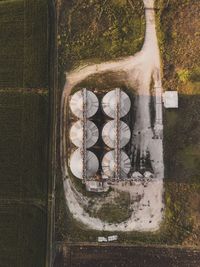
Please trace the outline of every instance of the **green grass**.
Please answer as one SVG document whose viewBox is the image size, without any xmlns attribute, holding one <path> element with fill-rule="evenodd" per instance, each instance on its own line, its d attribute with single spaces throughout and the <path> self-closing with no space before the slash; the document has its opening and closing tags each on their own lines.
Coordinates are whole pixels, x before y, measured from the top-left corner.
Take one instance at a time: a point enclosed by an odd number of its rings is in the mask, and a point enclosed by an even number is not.
<svg viewBox="0 0 200 267">
<path fill-rule="evenodd" d="M 184 181 L 190 183 L 195 180 L 200 182 L 200 165 L 198 160 L 199 156 L 197 152 L 200 142 L 199 136 L 200 126 L 200 120 L 199 116 L 200 108 L 200 99 L 199 95 L 179 95 L 179 109 L 175 111 L 169 110 L 165 111 L 165 126 L 164 136 L 165 160 L 166 178 L 173 179 L 178 182 Z M 190 166 L 193 161 L 193 167 Z M 173 145 L 171 145 L 173 141 Z"/>
<path fill-rule="evenodd" d="M 131 55 L 139 50 L 143 42 L 144 34 L 144 10 L 140 0 L 135 0 L 131 6 L 131 1 L 103 1 L 99 0 L 89 1 L 85 0 L 83 1 L 79 1 L 63 2 L 61 6 L 59 20 L 58 46 L 59 50 L 59 68 L 62 73 L 81 62 L 93 59 L 104 60 L 114 59 L 123 56 Z"/>
<path fill-rule="evenodd" d="M 100 218 L 100 219 L 109 223 L 118 223 L 122 222 L 126 220 L 130 217 L 132 212 L 127 208 L 130 204 L 130 197 L 128 193 L 122 192 L 119 196 L 114 198 L 112 202 L 104 204 L 98 211 L 94 216 Z"/>
<path fill-rule="evenodd" d="M 175 236 L 180 239 L 179 243 L 188 244 L 192 246 L 197 244 L 195 240 L 194 236 L 200 234 L 197 221 L 190 221 L 195 213 L 191 199 L 198 192 L 198 188 L 200 184 L 200 174 L 199 149 L 200 139 L 199 135 L 200 127 L 200 106 L 199 83 L 199 64 L 200 60 L 199 45 L 200 39 L 198 14 L 200 10 L 200 6 L 196 1 L 188 0 L 178 1 L 170 0 L 166 3 L 158 0 L 161 8 L 159 13 L 161 25 L 160 30 L 163 33 L 159 35 L 163 62 L 163 85 L 165 90 L 177 90 L 179 93 L 179 108 L 176 110 L 164 110 L 164 122 L 165 126 L 164 131 L 165 173 L 165 177 L 169 184 L 173 183 L 173 186 L 166 186 L 167 208 L 166 219 L 167 223 L 174 220 L 174 227 L 169 229 L 169 234 L 175 230 Z M 187 230 L 189 224 L 190 231 Z M 199 212 L 198 214 L 194 216 L 199 216 Z"/>
</svg>

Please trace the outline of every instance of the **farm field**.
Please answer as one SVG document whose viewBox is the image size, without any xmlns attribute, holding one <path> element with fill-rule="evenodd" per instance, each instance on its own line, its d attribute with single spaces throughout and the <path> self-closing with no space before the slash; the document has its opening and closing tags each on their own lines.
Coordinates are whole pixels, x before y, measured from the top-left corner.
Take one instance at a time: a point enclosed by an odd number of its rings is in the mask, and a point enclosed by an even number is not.
<svg viewBox="0 0 200 267">
<path fill-rule="evenodd" d="M 127 266 L 136 267 L 140 266 L 145 267 L 151 267 L 160 266 L 167 267 L 171 266 L 176 267 L 195 267 L 199 265 L 200 255 L 198 251 L 194 251 L 187 249 L 180 249 L 157 247 L 145 246 L 133 246 L 113 245 L 113 246 L 89 245 L 79 244 L 81 245 L 71 245 L 65 246 L 63 251 L 58 254 L 56 260 L 55 267 L 63 267 L 67 266 L 72 267 L 90 267 L 97 266 L 114 267 L 118 266 L 123 267 Z"/>
<path fill-rule="evenodd" d="M 1 130 L 0 134 L 3 141 L 1 144 L 1 155 L 3 166 L 1 173 L 2 176 L 1 181 L 0 195 L 2 200 L 9 199 L 18 199 L 19 201 L 25 199 L 40 199 L 45 202 L 47 193 L 47 177 L 46 170 L 47 166 L 48 140 L 47 134 L 48 130 L 48 97 L 47 92 L 40 93 L 31 91 L 28 92 L 24 90 L 20 92 L 10 90 L 6 91 L 0 92 L 0 104 L 1 116 L 0 120 L 1 126 Z"/>
<path fill-rule="evenodd" d="M 46 257 L 48 248 L 47 241 L 48 203 L 48 196 L 51 172 L 49 168 L 50 116 L 49 118 L 50 102 L 49 68 L 48 65 L 50 55 L 49 44 L 49 26 L 48 1 L 44 0 L 18 0 L 8 1 L 0 1 L 0 111 L 0 215 L 0 266 L 5 267 L 25 267 L 29 266 L 38 267 L 44 267 L 46 263 Z"/>
<path fill-rule="evenodd" d="M 1 139 L 0 146 L 1 169 L 0 190 L 0 214 L 1 218 L 0 225 L 0 244 L 1 250 L 0 257 L 2 266 L 44 266 L 46 251 L 47 212 L 48 178 L 48 96 L 47 92 L 40 93 L 23 89 L 22 91 L 5 90 L 0 92 L 0 109 L 1 113 L 0 120 L 0 135 Z M 30 260 L 32 265 L 28 265 Z"/>
<path fill-rule="evenodd" d="M 0 88 L 8 88 L 12 87 L 19 88 L 47 88 L 48 82 L 48 60 L 49 53 L 47 48 L 48 34 L 47 28 L 48 28 L 48 0 L 17 0 L 11 1 L 7 0 L 5 1 L 0 1 L 0 21 L 1 25 L 0 32 L 0 63 L 1 67 L 0 74 Z"/>
<path fill-rule="evenodd" d="M 46 204 L 39 200 L 23 200 L 13 201 L 4 199 L 6 200 L 0 202 L 0 212 L 1 216 L 0 229 L 1 240 L 0 243 L 1 253 L 0 257 L 1 261 L 1 266 L 14 266 L 18 267 L 25 266 L 45 266 L 46 244 L 46 225 L 47 221 L 46 216 Z"/>
</svg>

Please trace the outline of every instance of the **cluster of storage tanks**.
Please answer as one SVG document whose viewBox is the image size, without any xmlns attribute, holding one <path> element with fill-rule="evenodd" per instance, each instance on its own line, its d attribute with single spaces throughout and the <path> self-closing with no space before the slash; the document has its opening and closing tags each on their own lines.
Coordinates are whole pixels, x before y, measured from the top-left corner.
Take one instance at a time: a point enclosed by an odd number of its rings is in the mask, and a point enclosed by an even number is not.
<svg viewBox="0 0 200 267">
<path fill-rule="evenodd" d="M 118 88 L 104 94 L 100 104 L 100 102 L 96 95 L 91 91 L 84 89 L 82 89 L 72 95 L 69 103 L 71 111 L 77 119 L 71 126 L 69 134 L 70 140 L 76 148 L 72 153 L 69 159 L 69 164 L 72 174 L 82 180 L 84 171 L 87 179 L 91 179 L 95 177 L 97 173 L 101 172 L 101 178 L 106 179 L 116 179 L 116 169 L 118 167 L 120 174 L 120 178 L 123 179 L 127 178 L 131 168 L 131 163 L 129 157 L 122 149 L 129 143 L 131 136 L 131 132 L 129 126 L 120 119 L 127 115 L 131 107 L 131 102 L 129 97 L 125 92 Z M 96 144 L 100 137 L 100 134 L 103 141 L 110 151 L 104 151 L 104 155 L 100 161 L 95 153 L 89 150 Z M 92 120 L 92 118 L 100 108 L 102 109 L 104 114 L 109 117 L 109 121 L 105 123 L 102 129 L 98 129 L 98 127 Z M 120 95 L 118 95 L 119 107 L 118 114 L 119 118 L 118 123 L 116 126 L 116 117 L 117 89 Z M 116 153 L 118 153 L 120 160 L 119 162 L 120 166 L 117 166 Z M 84 108 L 84 101 L 86 101 L 85 106 L 85 111 Z M 83 157 L 85 157 L 85 166 L 84 163 Z M 115 142 L 118 137 L 118 143 Z M 86 98 L 84 99 L 84 93 Z M 117 125 L 118 125 L 118 129 L 116 129 Z"/>
</svg>

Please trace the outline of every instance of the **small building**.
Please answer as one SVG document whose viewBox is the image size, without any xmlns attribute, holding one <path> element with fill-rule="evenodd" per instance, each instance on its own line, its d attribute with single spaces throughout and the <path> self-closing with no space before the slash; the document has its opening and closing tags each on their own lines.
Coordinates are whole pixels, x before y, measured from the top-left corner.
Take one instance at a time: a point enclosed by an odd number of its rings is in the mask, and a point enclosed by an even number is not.
<svg viewBox="0 0 200 267">
<path fill-rule="evenodd" d="M 165 109 L 166 108 L 178 108 L 178 92 L 176 91 L 165 91 L 163 95 L 163 100 Z"/>
<path fill-rule="evenodd" d="M 86 182 L 86 187 L 87 191 L 92 192 L 104 192 L 108 191 L 109 188 L 106 182 L 101 181 L 89 180 L 87 181 Z"/>
</svg>

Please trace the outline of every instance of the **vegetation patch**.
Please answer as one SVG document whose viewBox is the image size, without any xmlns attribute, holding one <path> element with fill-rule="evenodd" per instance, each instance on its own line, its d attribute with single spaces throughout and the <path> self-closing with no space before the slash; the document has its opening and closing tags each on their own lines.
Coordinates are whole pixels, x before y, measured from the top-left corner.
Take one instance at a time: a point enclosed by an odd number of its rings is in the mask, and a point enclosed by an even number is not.
<svg viewBox="0 0 200 267">
<path fill-rule="evenodd" d="M 130 198 L 129 193 L 121 192 L 119 192 L 119 195 L 115 197 L 108 203 L 103 204 L 99 210 L 95 213 L 97 214 L 92 214 L 93 216 L 98 218 L 109 223 L 118 223 L 122 222 L 126 220 L 130 217 L 132 212 L 129 208 L 130 204 Z"/>
<path fill-rule="evenodd" d="M 108 60 L 123 56 L 132 55 L 139 50 L 143 42 L 145 21 L 144 20 L 144 10 L 140 0 L 133 1 L 127 1 L 123 0 L 117 1 L 106 1 L 94 0 L 92 1 L 80 0 L 78 1 L 62 1 L 60 5 L 58 42 L 59 56 L 59 70 L 60 74 L 67 70 L 71 69 L 73 65 L 80 61 L 96 58 L 101 60 Z"/>
</svg>

